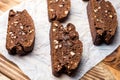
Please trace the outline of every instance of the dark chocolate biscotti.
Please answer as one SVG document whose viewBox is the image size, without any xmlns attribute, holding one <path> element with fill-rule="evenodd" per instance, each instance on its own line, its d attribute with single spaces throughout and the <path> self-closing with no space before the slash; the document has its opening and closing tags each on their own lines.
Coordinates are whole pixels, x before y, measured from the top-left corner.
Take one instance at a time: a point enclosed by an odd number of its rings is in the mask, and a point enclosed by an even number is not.
<svg viewBox="0 0 120 80">
<path fill-rule="evenodd" d="M 52 69 L 52 71 L 55 76 L 59 76 L 63 73 L 65 73 L 69 75 L 70 75 L 75 71 L 78 66 L 80 62 L 83 48 L 81 47 L 83 46 L 81 41 L 79 40 L 79 36 L 77 31 L 75 30 L 75 26 L 73 24 L 69 23 L 67 26 L 67 27 L 64 28 L 63 25 L 62 25 L 57 21 L 53 21 L 51 26 L 50 33 L 50 37 L 51 53 Z"/>
<path fill-rule="evenodd" d="M 116 12 L 114 8 L 110 2 L 109 1 L 101 0 L 90 0 L 88 3 L 87 10 L 89 22 L 91 33 L 93 41 L 93 42 L 95 45 L 99 45 L 104 42 L 107 44 L 110 44 L 112 42 L 115 35 L 118 24 Z"/>
<path fill-rule="evenodd" d="M 48 13 L 49 21 L 54 21 L 55 20 L 60 21 L 64 21 L 67 17 L 70 11 L 71 3 L 70 5 L 70 0 L 47 0 L 48 6 Z"/>
<path fill-rule="evenodd" d="M 23 12 L 16 11 L 18 12 L 14 12 L 13 10 L 10 10 L 9 14 L 8 23 L 7 33 L 6 42 L 6 47 L 9 53 L 15 55 L 13 54 L 24 55 L 32 51 L 34 46 L 35 34 L 35 29 L 33 21 L 31 17 L 26 10 L 21 11 Z"/>
</svg>

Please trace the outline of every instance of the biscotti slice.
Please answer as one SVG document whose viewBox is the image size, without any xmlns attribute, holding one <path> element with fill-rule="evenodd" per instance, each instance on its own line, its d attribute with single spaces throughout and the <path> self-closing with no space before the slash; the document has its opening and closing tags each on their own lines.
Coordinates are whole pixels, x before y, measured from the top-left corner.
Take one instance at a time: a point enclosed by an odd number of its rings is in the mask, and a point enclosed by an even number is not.
<svg viewBox="0 0 120 80">
<path fill-rule="evenodd" d="M 70 5 L 71 7 L 70 0 L 47 0 L 48 6 L 48 11 L 49 21 L 54 21 L 55 20 L 60 21 L 64 21 L 67 17 L 70 11 Z"/>
<path fill-rule="evenodd" d="M 51 52 L 52 68 L 53 73 L 55 76 L 59 76 L 63 73 L 65 73 L 69 75 L 70 75 L 75 71 L 79 64 L 81 59 L 82 51 L 83 50 L 82 47 L 82 43 L 79 39 L 79 37 L 78 33 L 75 29 L 75 26 L 73 24 L 69 23 L 67 26 L 67 27 L 64 28 L 63 25 L 62 25 L 57 21 L 56 21 L 52 22 L 52 23 L 50 31 L 50 36 Z"/>
<path fill-rule="evenodd" d="M 8 23 L 7 35 L 6 42 L 6 47 L 9 53 L 14 55 L 15 54 L 24 55 L 32 51 L 33 47 L 34 47 L 35 33 L 35 29 L 33 21 L 31 17 L 26 10 L 21 11 L 23 12 L 16 11 L 18 12 L 14 12 L 13 10 L 10 10 L 9 14 Z"/>
<path fill-rule="evenodd" d="M 90 28 L 93 41 L 93 42 L 95 45 L 99 45 L 104 42 L 107 44 L 110 44 L 112 41 L 116 32 L 116 31 L 118 24 L 116 12 L 114 8 L 110 2 L 109 1 L 101 0 L 90 0 L 87 7 L 88 18 L 89 20 Z"/>
</svg>

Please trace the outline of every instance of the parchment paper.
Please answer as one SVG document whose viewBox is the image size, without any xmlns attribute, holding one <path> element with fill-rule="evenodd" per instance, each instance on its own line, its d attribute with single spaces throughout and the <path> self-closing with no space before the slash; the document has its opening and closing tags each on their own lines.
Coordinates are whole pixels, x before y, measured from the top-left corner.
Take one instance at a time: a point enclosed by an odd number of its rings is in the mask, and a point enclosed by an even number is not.
<svg viewBox="0 0 120 80">
<path fill-rule="evenodd" d="M 88 21 L 87 14 L 86 10 L 87 2 L 83 2 L 82 0 L 71 0 L 71 8 L 70 15 L 68 19 L 68 20 L 63 23 L 65 25 L 70 22 L 71 23 L 73 23 L 76 27 L 76 29 L 79 33 L 80 40 L 82 41 L 83 45 L 83 47 L 82 60 L 78 70 L 76 76 L 72 77 L 70 77 L 66 75 L 65 74 L 58 78 L 57 78 L 52 75 L 51 66 L 50 46 L 49 41 L 49 34 L 50 24 L 48 20 L 47 5 L 47 0 L 26 0 L 28 1 L 24 2 L 18 6 L 17 6 L 12 9 L 20 11 L 26 9 L 32 17 L 34 21 L 36 33 L 36 36 L 34 49 L 32 53 L 23 57 L 17 56 L 17 55 L 15 56 L 9 55 L 7 51 L 5 46 L 6 44 L 7 22 L 8 24 L 8 12 L 10 11 L 4 12 L 6 13 L 1 16 L 0 17 L 0 52 L 6 57 L 15 63 L 21 68 L 24 73 L 28 75 L 31 79 L 32 80 L 77 80 L 79 79 L 89 70 L 102 60 L 108 55 L 116 49 L 120 43 L 120 0 L 108 0 L 111 1 L 117 12 L 119 27 L 118 25 L 117 33 L 113 42 L 111 45 L 106 45 L 104 44 L 100 46 L 94 46 L 92 42 L 89 26 Z"/>
</svg>

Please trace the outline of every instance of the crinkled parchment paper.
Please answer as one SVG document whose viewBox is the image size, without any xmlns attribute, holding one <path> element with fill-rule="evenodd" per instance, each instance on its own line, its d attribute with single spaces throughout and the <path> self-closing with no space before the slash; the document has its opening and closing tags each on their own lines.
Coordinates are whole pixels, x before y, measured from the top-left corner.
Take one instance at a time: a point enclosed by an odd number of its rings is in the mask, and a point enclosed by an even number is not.
<svg viewBox="0 0 120 80">
<path fill-rule="evenodd" d="M 8 11 L 0 17 L 0 52 L 6 57 L 17 64 L 22 70 L 24 73 L 28 75 L 31 79 L 32 80 L 77 80 L 79 79 L 89 70 L 102 60 L 108 55 L 116 49 L 120 43 L 120 4 L 120 0 L 108 0 L 111 1 L 117 12 L 118 17 L 118 21 L 119 25 L 117 31 L 114 41 L 111 45 L 106 45 L 104 44 L 100 46 L 94 46 L 92 42 L 89 26 L 88 21 L 87 14 L 86 10 L 87 2 L 83 2 L 82 0 L 71 0 L 71 9 L 69 18 L 62 24 L 73 23 L 76 27 L 76 29 L 79 33 L 80 39 L 83 43 L 83 51 L 82 60 L 77 73 L 76 76 L 72 77 L 70 77 L 66 75 L 65 74 L 58 78 L 57 78 L 52 75 L 51 66 L 50 46 L 49 40 L 49 36 L 50 22 L 48 21 L 47 4 L 47 0 L 27 0 L 27 1 L 13 8 L 15 10 L 22 11 L 20 10 L 26 9 L 32 17 L 34 21 L 36 32 L 36 36 L 34 49 L 32 53 L 28 55 L 22 57 L 9 55 L 7 51 L 5 46 L 6 42 L 6 37 L 8 18 Z"/>
</svg>

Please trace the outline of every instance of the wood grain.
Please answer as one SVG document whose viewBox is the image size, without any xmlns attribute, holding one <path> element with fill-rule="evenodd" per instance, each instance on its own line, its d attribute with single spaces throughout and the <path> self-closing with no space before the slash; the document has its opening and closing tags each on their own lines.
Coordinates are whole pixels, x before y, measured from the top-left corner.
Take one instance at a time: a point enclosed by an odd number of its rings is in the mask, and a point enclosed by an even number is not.
<svg viewBox="0 0 120 80">
<path fill-rule="evenodd" d="M 6 76 L 7 77 L 13 80 L 30 80 L 29 77 L 28 77 L 21 71 L 17 65 L 10 61 L 1 54 L 0 55 L 0 72 Z"/>
<path fill-rule="evenodd" d="M 81 80 L 89 80 L 90 77 L 90 80 L 102 80 L 100 79 L 105 80 L 120 80 L 120 45 L 112 54 L 108 56 L 101 62 L 89 71 L 83 76 Z"/>
<path fill-rule="evenodd" d="M 0 80 L 12 80 L 3 74 L 1 73 L 0 73 Z"/>
<path fill-rule="evenodd" d="M 119 48 L 115 50 L 112 54 L 108 56 L 101 62 L 85 74 L 80 80 L 120 80 L 120 47 L 117 47 Z M 4 12 L 10 8 L 20 3 L 22 3 L 20 2 L 25 0 L 23 0 L 19 1 L 21 0 L 0 0 L 0 13 Z M 5 73 L 3 70 L 1 73 L 0 71 L 0 80 L 10 80 L 14 78 L 10 76 L 12 75 Z M 22 72 L 18 67 L 9 61 L 7 61 L 11 63 L 8 64 L 14 65 L 12 66 L 16 67 L 17 71 L 20 71 L 17 73 L 23 74 Z M 7 72 L 9 73 L 9 71 Z"/>
<path fill-rule="evenodd" d="M 103 63 L 99 63 L 99 64 L 86 73 L 80 80 L 115 80 L 115 78 L 112 73 L 108 70 L 107 66 Z"/>
<path fill-rule="evenodd" d="M 0 0 L 0 10 L 4 12 L 5 11 L 14 6 L 20 3 L 22 1 L 18 0 Z"/>
<path fill-rule="evenodd" d="M 104 63 L 114 68 L 114 69 L 118 69 L 116 70 L 120 71 L 120 45 L 112 54 L 106 57 L 107 58 L 103 60 Z"/>
</svg>

